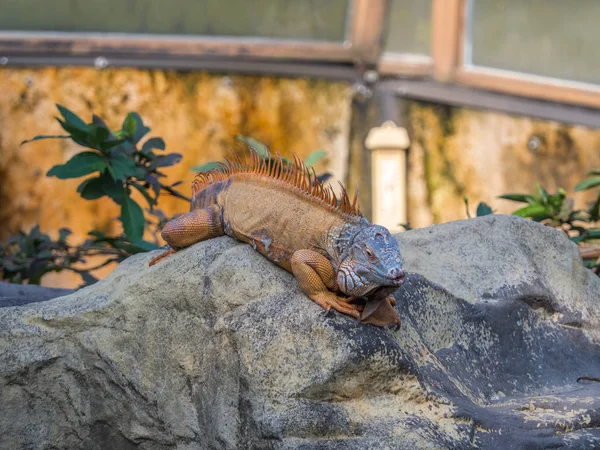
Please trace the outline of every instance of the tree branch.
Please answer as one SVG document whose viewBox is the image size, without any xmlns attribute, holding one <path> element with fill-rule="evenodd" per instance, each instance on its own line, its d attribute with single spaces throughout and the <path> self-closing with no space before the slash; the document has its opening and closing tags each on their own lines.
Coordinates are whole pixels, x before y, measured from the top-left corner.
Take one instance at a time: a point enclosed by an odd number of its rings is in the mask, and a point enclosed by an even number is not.
<svg viewBox="0 0 600 450">
<path fill-rule="evenodd" d="M 160 184 L 160 187 L 171 195 L 191 203 L 191 198 L 184 195 L 171 188 L 171 187 Z"/>
</svg>

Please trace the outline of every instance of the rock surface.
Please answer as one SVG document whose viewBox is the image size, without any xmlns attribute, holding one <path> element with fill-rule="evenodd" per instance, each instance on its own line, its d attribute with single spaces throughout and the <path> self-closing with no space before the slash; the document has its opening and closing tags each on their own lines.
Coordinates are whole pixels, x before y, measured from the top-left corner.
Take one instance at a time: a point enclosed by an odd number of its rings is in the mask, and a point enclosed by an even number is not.
<svg viewBox="0 0 600 450">
<path fill-rule="evenodd" d="M 491 216 L 411 231 L 398 236 L 409 277 L 396 296 L 403 327 L 397 332 L 360 324 L 338 313 L 328 317 L 300 291 L 292 277 L 244 245 L 225 237 L 196 245 L 153 267 L 146 267 L 153 254 L 138 255 L 123 262 L 106 280 L 67 296 L 40 303 L 0 309 L 0 448 L 111 449 L 286 449 L 557 448 L 596 448 L 600 446 L 600 383 L 577 378 L 600 377 L 600 280 L 582 266 L 576 247 L 558 232 L 529 221 L 503 216 Z"/>
<path fill-rule="evenodd" d="M 67 289 L 51 288 L 34 285 L 28 285 L 12 284 L 0 281 L 0 307 L 17 306 L 49 300 L 56 297 L 68 295 L 73 292 L 73 290 Z"/>
</svg>

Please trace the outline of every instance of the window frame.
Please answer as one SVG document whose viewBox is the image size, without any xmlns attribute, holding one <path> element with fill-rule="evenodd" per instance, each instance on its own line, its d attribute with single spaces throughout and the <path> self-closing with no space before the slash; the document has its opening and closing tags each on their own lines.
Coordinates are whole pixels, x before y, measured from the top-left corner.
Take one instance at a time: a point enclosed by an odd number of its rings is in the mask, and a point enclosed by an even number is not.
<svg viewBox="0 0 600 450">
<path fill-rule="evenodd" d="M 0 57 L 6 65 L 11 64 L 11 59 L 17 60 L 27 58 L 31 62 L 37 58 L 47 64 L 48 58 L 79 58 L 83 57 L 104 58 L 110 62 L 111 57 L 119 58 L 126 54 L 134 66 L 137 60 L 144 67 L 146 60 L 164 56 L 170 59 L 179 58 L 220 59 L 309 61 L 327 63 L 373 63 L 377 61 L 380 51 L 380 37 L 386 10 L 386 0 L 349 0 L 344 40 L 337 42 L 329 41 L 252 37 L 223 37 L 115 33 L 0 31 Z"/>
<path fill-rule="evenodd" d="M 431 56 L 423 55 L 382 52 L 387 14 L 391 0 L 349 0 L 345 36 L 342 42 L 293 40 L 269 38 L 184 36 L 90 33 L 0 32 L 0 66 L 17 65 L 84 65 L 93 64 L 100 68 L 110 66 L 201 68 L 216 70 L 220 67 L 237 69 L 245 64 L 257 66 L 266 61 L 266 67 L 307 65 L 307 73 L 337 73 L 334 68 L 354 71 L 358 81 L 365 70 L 375 68 L 383 77 L 410 78 L 432 80 L 443 84 L 460 86 L 542 100 L 600 109 L 600 86 L 567 80 L 551 78 L 467 64 L 465 50 L 466 30 L 470 0 L 432 0 L 432 19 Z"/>
<path fill-rule="evenodd" d="M 592 84 L 507 70 L 474 65 L 466 61 L 467 45 L 466 41 L 468 16 L 472 0 L 461 0 L 459 15 L 455 20 L 459 22 L 458 51 L 457 68 L 454 81 L 463 85 L 532 98 L 595 107 L 600 107 L 600 87 Z"/>
<path fill-rule="evenodd" d="M 600 86 L 579 82 L 524 73 L 467 64 L 465 56 L 467 26 L 470 0 L 432 0 L 432 39 L 431 56 L 428 63 L 423 63 L 416 69 L 414 55 L 384 55 L 379 65 L 381 71 L 384 75 L 397 76 L 430 77 L 437 82 L 457 85 L 530 98 L 595 108 L 600 108 Z"/>
<path fill-rule="evenodd" d="M 10 32 L 0 32 L 0 55 L 8 57 L 12 55 L 19 56 L 45 55 L 46 58 L 50 56 L 112 56 L 126 54 L 133 58 L 137 57 L 142 60 L 149 56 L 164 54 L 169 56 L 190 57 L 203 57 L 282 58 L 298 60 L 326 60 L 339 61 L 348 59 L 351 50 L 346 42 L 305 41 L 285 40 L 266 38 L 211 37 L 197 36 L 186 37 L 171 35 L 154 35 L 107 33 L 80 33 Z"/>
</svg>

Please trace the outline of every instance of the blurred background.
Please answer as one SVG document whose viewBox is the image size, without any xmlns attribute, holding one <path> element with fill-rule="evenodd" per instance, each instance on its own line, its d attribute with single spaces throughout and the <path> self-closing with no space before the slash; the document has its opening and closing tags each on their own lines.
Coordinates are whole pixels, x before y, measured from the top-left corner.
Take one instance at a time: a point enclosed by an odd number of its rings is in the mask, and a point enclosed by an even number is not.
<svg viewBox="0 0 600 450">
<path fill-rule="evenodd" d="M 321 149 L 325 156 L 314 163 L 317 173 L 327 172 L 353 189 L 358 184 L 363 213 L 397 232 L 407 225 L 414 228 L 465 218 L 483 201 L 496 213 L 511 213 L 519 206 L 498 196 L 513 192 L 533 192 L 537 182 L 551 193 L 563 187 L 581 208 L 596 198 L 596 192 L 573 190 L 589 171 L 600 166 L 600 1 L 589 0 L 283 0 L 0 0 L 0 241 L 36 225 L 55 240 L 61 227 L 70 228 L 72 243 L 82 242 L 91 229 L 114 236 L 122 233 L 118 204 L 107 197 L 87 201 L 76 191 L 82 180 L 47 177 L 47 171 L 83 150 L 72 139 L 40 140 L 21 146 L 21 142 L 37 135 L 63 135 L 55 104 L 61 104 L 89 123 L 95 113 L 113 130 L 118 129 L 129 112 L 137 112 L 154 135 L 163 138 L 167 151 L 182 154 L 181 162 L 164 168 L 165 184 L 182 181 L 177 190 L 189 196 L 194 167 L 219 159 L 244 135 L 288 157 L 294 152 L 304 158 Z M 156 205 L 167 218 L 190 209 L 187 201 L 165 193 Z M 76 272 L 46 274 L 42 281 L 47 286 L 75 287 L 82 281 Z M 93 273 L 100 278 L 110 271 L 111 265 Z M 133 197 L 143 206 L 142 193 Z"/>
</svg>

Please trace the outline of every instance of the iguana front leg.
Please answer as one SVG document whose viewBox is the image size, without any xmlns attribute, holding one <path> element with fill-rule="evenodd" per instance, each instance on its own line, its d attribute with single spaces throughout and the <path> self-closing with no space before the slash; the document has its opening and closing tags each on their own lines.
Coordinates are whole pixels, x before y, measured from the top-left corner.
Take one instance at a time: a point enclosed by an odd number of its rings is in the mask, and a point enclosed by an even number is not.
<svg viewBox="0 0 600 450">
<path fill-rule="evenodd" d="M 331 291 L 336 291 L 339 289 L 334 270 L 330 261 L 322 255 L 312 250 L 298 250 L 292 255 L 291 262 L 292 272 L 304 293 L 312 300 L 327 310 L 333 309 L 356 318 L 360 317 L 360 307 L 356 305 L 349 303 L 349 299 L 343 298 L 338 296 Z"/>
<path fill-rule="evenodd" d="M 210 207 L 192 211 L 168 222 L 162 230 L 161 235 L 171 248 L 165 252 L 151 260 L 149 265 L 153 265 L 171 255 L 178 249 L 183 248 L 204 240 L 224 235 L 223 226 L 221 222 L 221 208 L 217 205 L 211 205 Z"/>
</svg>

